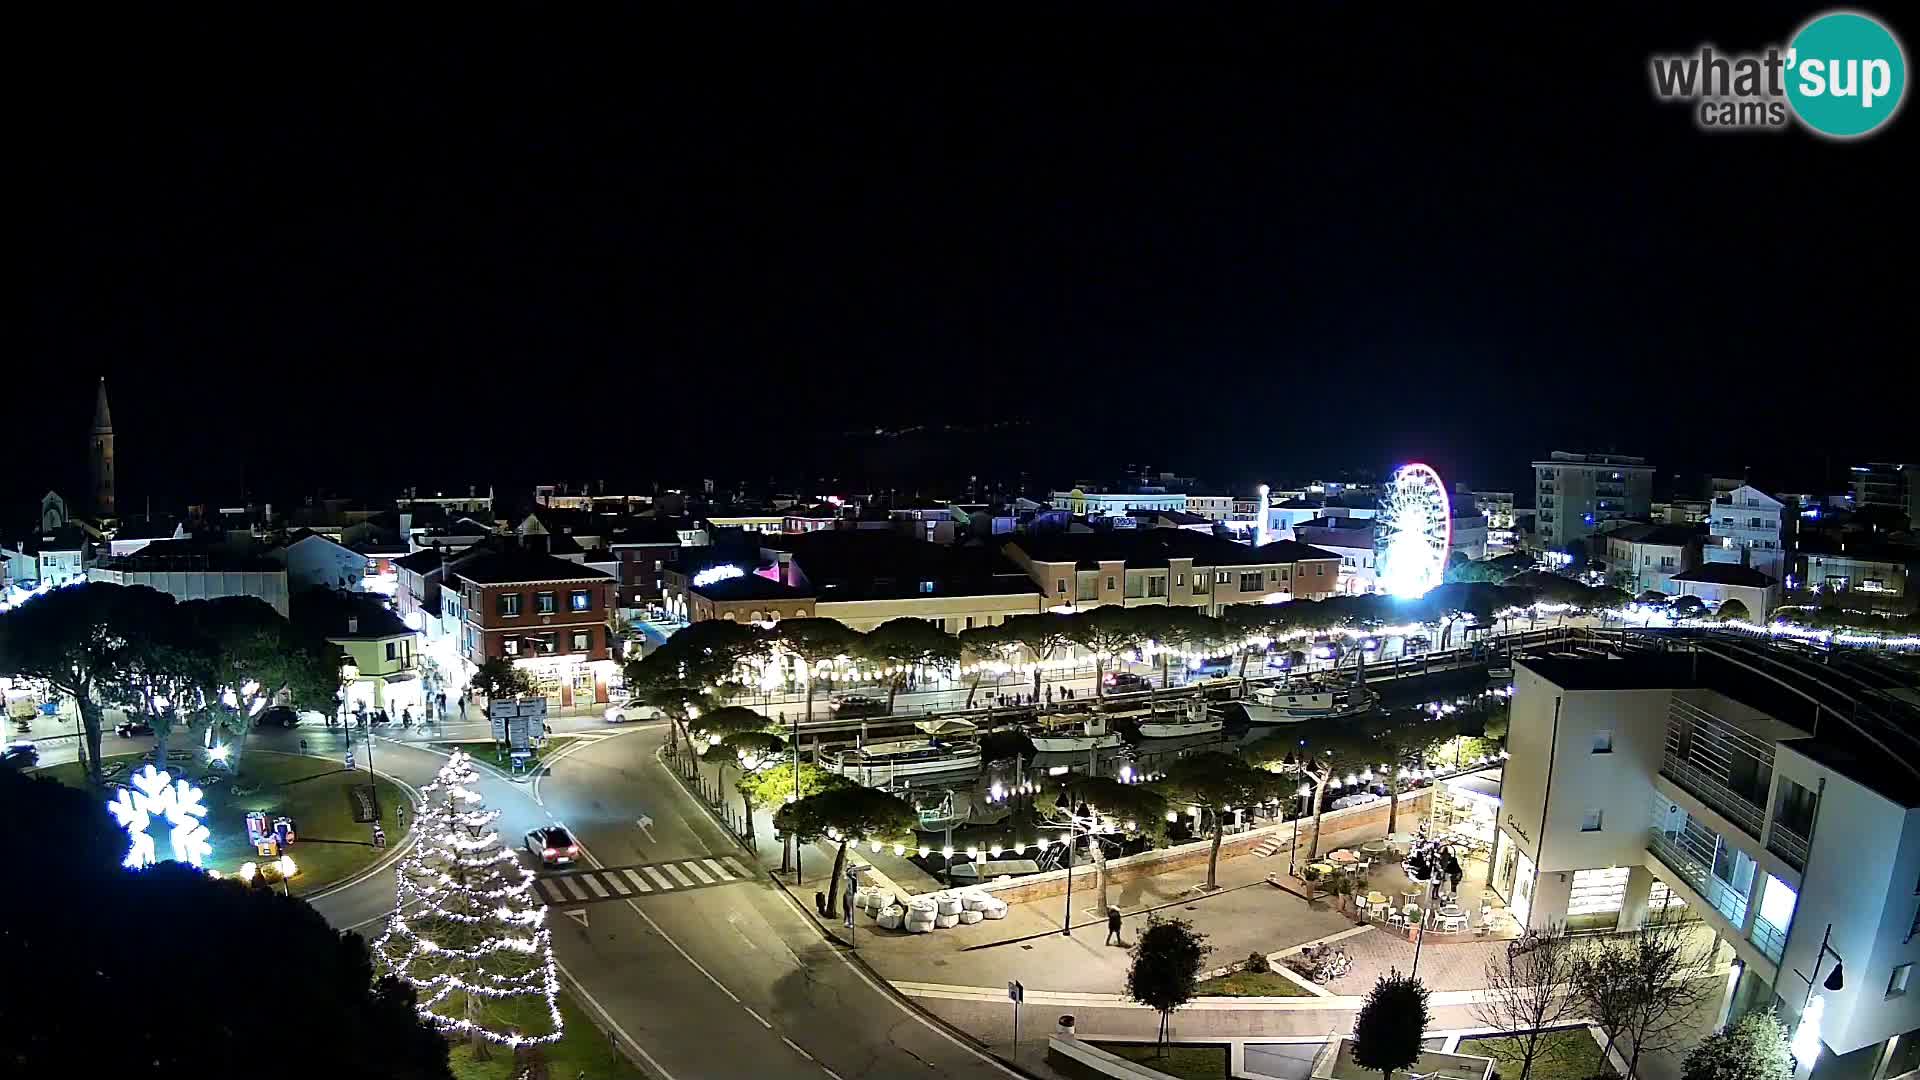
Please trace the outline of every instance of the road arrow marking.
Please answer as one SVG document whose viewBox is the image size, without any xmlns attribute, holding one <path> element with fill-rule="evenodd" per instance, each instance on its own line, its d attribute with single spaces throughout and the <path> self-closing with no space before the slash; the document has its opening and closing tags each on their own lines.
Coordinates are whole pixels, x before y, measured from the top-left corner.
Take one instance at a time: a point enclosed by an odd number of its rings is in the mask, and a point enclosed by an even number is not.
<svg viewBox="0 0 1920 1080">
<path fill-rule="evenodd" d="M 575 920 L 584 928 L 589 925 L 589 918 L 585 909 L 575 908 L 570 909 L 566 909 L 564 913 L 569 917 Z"/>
<path fill-rule="evenodd" d="M 650 816 L 642 815 L 636 821 L 636 825 L 640 828 L 650 844 L 658 842 L 651 831 L 654 821 Z"/>
</svg>

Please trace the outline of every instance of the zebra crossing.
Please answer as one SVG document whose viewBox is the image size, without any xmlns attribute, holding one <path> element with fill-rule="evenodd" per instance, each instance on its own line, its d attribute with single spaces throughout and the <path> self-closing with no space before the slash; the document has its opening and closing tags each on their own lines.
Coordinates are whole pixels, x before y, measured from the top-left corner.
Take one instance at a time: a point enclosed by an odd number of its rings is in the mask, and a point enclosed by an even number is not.
<svg viewBox="0 0 1920 1080">
<path fill-rule="evenodd" d="M 696 890 L 747 881 L 755 877 L 734 856 L 688 858 L 661 863 L 571 871 L 542 875 L 537 882 L 537 888 L 543 899 L 551 906 L 569 906 Z"/>
</svg>

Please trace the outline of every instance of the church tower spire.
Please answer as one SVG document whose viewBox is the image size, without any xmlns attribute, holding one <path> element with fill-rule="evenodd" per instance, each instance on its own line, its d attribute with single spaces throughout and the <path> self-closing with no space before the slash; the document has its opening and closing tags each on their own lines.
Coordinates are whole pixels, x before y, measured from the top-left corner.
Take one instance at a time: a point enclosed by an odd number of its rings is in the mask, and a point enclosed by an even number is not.
<svg viewBox="0 0 1920 1080">
<path fill-rule="evenodd" d="M 114 435 L 104 376 L 101 376 L 97 389 L 95 413 L 92 427 L 89 463 L 93 508 L 100 516 L 112 516 L 115 512 L 115 482 Z"/>
</svg>

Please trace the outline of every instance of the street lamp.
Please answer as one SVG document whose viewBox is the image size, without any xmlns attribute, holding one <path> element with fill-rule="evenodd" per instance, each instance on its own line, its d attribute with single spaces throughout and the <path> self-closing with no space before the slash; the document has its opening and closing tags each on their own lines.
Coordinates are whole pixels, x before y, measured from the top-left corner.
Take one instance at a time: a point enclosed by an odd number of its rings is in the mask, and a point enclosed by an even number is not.
<svg viewBox="0 0 1920 1080">
<path fill-rule="evenodd" d="M 1803 975 L 1794 968 L 1794 973 L 1808 984 L 1801 1015 L 1790 1042 L 1790 1051 L 1799 1065 L 1811 1070 L 1816 1062 L 1822 1046 L 1821 1031 L 1826 1002 L 1824 998 L 1814 999 L 1813 994 L 1821 963 L 1830 954 L 1836 962 L 1828 976 L 1820 985 L 1830 992 L 1837 992 L 1844 988 L 1843 961 L 1841 955 L 1830 946 L 1832 923 L 1826 927 L 1811 975 Z"/>
</svg>

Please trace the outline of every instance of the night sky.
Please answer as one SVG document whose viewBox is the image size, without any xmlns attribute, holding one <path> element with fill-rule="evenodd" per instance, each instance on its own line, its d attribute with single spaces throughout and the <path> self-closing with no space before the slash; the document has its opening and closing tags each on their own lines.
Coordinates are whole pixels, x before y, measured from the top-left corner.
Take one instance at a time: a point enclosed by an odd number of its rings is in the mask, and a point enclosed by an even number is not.
<svg viewBox="0 0 1920 1080">
<path fill-rule="evenodd" d="M 1425 458 L 1454 480 L 1525 489 L 1529 460 L 1557 447 L 1647 453 L 1666 472 L 1741 469 L 1804 490 L 1858 458 L 1915 459 L 1913 113 L 1851 145 L 1789 133 L 1709 136 L 1649 93 L 1647 53 L 1782 42 L 1817 6 L 1673 11 L 1672 5 L 1490 9 L 1363 5 L 1253 10 L 1207 21 L 1116 14 L 1109 6 L 940 8 L 945 20 L 898 18 L 899 8 L 813 9 L 811 19 L 773 24 L 748 10 L 698 27 L 662 20 L 556 23 L 549 8 L 492 24 L 274 23 L 183 14 L 164 23 L 52 29 L 18 38 L 10 115 L 15 245 L 26 297 L 10 322 L 4 496 L 80 490 L 94 379 L 111 380 L 123 500 L 233 500 L 243 482 L 258 493 L 606 478 L 611 488 L 736 474 L 791 483 L 805 473 L 901 484 L 970 471 L 1095 480 L 1137 461 L 1238 486 Z M 963 429 L 887 440 L 846 433 L 917 425 Z"/>
</svg>

